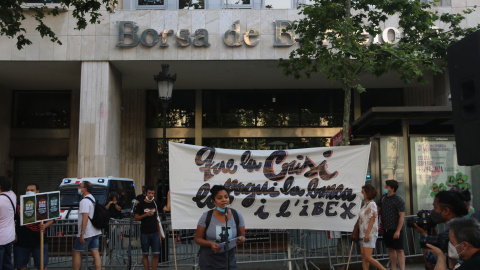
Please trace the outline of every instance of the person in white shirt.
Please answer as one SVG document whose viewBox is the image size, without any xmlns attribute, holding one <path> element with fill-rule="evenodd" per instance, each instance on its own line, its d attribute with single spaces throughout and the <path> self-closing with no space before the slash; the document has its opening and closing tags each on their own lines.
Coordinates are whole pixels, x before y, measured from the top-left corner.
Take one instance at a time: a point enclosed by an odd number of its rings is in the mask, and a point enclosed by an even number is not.
<svg viewBox="0 0 480 270">
<path fill-rule="evenodd" d="M 14 268 L 12 261 L 12 251 L 13 243 L 15 239 L 15 223 L 14 218 L 16 206 L 16 197 L 15 193 L 11 189 L 11 183 L 6 177 L 0 176 L 0 231 L 2 232 L 0 235 L 0 269 L 5 270 L 13 270 Z"/>
<path fill-rule="evenodd" d="M 100 270 L 102 266 L 101 258 L 99 252 L 99 236 L 101 231 L 93 226 L 89 218 L 93 218 L 95 205 L 88 199 L 84 199 L 87 197 L 95 201 L 94 197 L 91 194 L 93 187 L 91 183 L 87 181 L 83 181 L 78 188 L 78 193 L 83 197 L 79 204 L 78 227 L 78 234 L 73 249 L 73 270 L 79 270 L 81 265 L 81 253 L 89 249 L 94 260 L 95 269 Z"/>
</svg>

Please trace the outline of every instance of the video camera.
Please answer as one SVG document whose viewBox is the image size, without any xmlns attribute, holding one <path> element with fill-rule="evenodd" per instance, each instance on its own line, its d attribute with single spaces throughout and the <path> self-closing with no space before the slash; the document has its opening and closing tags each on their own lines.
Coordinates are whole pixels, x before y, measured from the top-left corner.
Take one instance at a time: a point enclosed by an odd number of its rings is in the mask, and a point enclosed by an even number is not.
<svg viewBox="0 0 480 270">
<path fill-rule="evenodd" d="M 425 231 L 429 231 L 430 229 L 435 227 L 435 224 L 431 218 L 431 211 L 433 210 L 419 210 L 417 213 L 417 217 L 414 217 L 408 218 L 406 223 L 408 228 L 415 228 L 414 224 L 417 224 L 421 229 L 422 227 Z"/>
<path fill-rule="evenodd" d="M 421 249 L 422 248 L 428 248 L 425 244 L 430 244 L 439 248 L 445 253 L 448 252 L 448 247 L 449 239 L 448 232 L 443 232 L 445 233 L 441 233 L 437 236 L 427 235 L 421 235 L 419 241 Z"/>
</svg>

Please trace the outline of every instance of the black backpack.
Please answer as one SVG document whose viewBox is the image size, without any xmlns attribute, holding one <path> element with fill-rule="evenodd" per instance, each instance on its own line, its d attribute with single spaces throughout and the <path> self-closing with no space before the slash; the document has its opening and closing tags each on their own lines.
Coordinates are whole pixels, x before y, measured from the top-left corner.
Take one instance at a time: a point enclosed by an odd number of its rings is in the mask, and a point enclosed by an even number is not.
<svg viewBox="0 0 480 270">
<path fill-rule="evenodd" d="M 93 218 L 89 218 L 93 226 L 98 229 L 104 229 L 108 226 L 110 217 L 109 216 L 108 210 L 103 206 L 94 202 L 91 198 L 87 197 L 84 197 L 90 200 L 94 205 L 94 213 Z"/>
</svg>

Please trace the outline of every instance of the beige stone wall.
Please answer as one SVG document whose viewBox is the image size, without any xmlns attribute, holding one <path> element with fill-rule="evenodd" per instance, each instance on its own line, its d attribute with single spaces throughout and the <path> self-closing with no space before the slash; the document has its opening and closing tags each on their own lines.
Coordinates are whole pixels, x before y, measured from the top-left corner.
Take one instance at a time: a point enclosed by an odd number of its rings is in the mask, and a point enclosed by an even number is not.
<svg viewBox="0 0 480 270">
<path fill-rule="evenodd" d="M 109 176 L 119 176 L 120 172 L 120 124 L 121 126 L 120 102 L 121 75 L 107 62 L 82 62 L 82 74 L 80 96 L 79 134 L 78 169 L 78 177 Z"/>
<path fill-rule="evenodd" d="M 146 115 L 145 107 L 146 105 L 146 91 L 143 89 L 125 89 L 121 91 L 121 115 L 122 119 L 121 128 L 120 175 L 122 177 L 134 179 L 137 194 L 141 192 L 141 187 L 145 182 L 145 169 L 146 127 L 145 121 Z"/>
</svg>

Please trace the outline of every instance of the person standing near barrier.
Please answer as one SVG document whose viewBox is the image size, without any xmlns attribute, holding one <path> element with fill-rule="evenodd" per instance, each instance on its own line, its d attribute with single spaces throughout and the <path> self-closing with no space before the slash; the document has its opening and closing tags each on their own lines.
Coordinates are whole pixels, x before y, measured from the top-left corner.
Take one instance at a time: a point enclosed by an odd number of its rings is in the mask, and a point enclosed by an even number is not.
<svg viewBox="0 0 480 270">
<path fill-rule="evenodd" d="M 87 181 L 83 181 L 78 188 L 78 194 L 82 196 L 82 199 L 79 204 L 78 227 L 78 232 L 73 249 L 73 270 L 79 270 L 81 265 L 81 252 L 85 252 L 89 249 L 93 257 L 96 270 L 101 270 L 102 264 L 99 250 L 99 236 L 101 231 L 93 226 L 89 218 L 93 218 L 95 205 L 91 201 L 84 198 L 88 197 L 94 201 L 96 200 L 91 194 L 93 187 L 91 183 Z"/>
<path fill-rule="evenodd" d="M 230 203 L 230 199 L 225 187 L 220 185 L 215 185 L 210 189 L 212 202 L 216 208 L 203 213 L 198 223 L 194 239 L 197 244 L 201 246 L 199 252 L 199 265 L 201 270 L 220 269 L 227 269 L 228 265 L 231 270 L 237 269 L 235 254 L 235 245 L 246 241 L 245 236 L 245 223 L 243 217 L 239 211 L 229 208 Z M 227 240 L 225 236 L 225 226 L 226 216 L 228 224 L 228 240 L 238 237 L 236 244 L 229 246 L 226 254 L 223 246 L 219 245 Z M 227 255 L 229 264 L 227 265 Z"/>
<path fill-rule="evenodd" d="M 152 253 L 152 270 L 156 270 L 158 266 L 158 260 L 159 260 L 161 236 L 160 235 L 160 225 L 158 219 L 158 210 L 154 202 L 154 198 L 155 192 L 153 187 L 149 186 L 146 189 L 146 196 L 143 201 L 139 201 L 136 207 L 135 212 L 134 221 L 141 221 L 140 233 L 141 233 L 142 260 L 145 270 L 149 270 L 149 252 L 151 247 Z"/>
<path fill-rule="evenodd" d="M 134 205 L 136 205 L 140 202 L 144 200 L 146 196 L 147 190 L 146 191 L 147 186 L 145 185 L 143 185 L 142 188 L 142 193 L 138 194 L 135 199 L 136 200 L 136 204 Z"/>
<path fill-rule="evenodd" d="M 15 237 L 15 209 L 16 197 L 15 193 L 11 189 L 11 184 L 6 177 L 0 176 L 0 231 L 1 229 L 0 238 L 0 270 L 13 270 L 12 257 L 12 247 Z"/>
<path fill-rule="evenodd" d="M 373 249 L 375 249 L 377 239 L 378 235 L 378 215 L 377 206 L 373 199 L 376 197 L 377 192 L 373 186 L 368 184 L 363 186 L 361 191 L 365 202 L 364 206 L 360 209 L 359 216 L 359 224 L 360 244 L 362 260 L 362 266 L 363 270 L 368 270 L 370 264 L 378 269 L 386 270 L 381 263 L 372 257 Z"/>
<path fill-rule="evenodd" d="M 123 205 L 122 206 L 119 200 L 118 202 L 118 193 L 116 192 L 111 192 L 110 196 L 109 197 L 109 201 L 105 206 L 109 214 L 109 217 L 112 218 L 121 218 L 122 216 L 121 212 Z"/>
<path fill-rule="evenodd" d="M 382 209 L 382 223 L 384 227 L 384 232 L 383 239 L 388 250 L 391 266 L 391 270 L 396 270 L 396 266 L 397 260 L 401 270 L 405 270 L 405 256 L 403 244 L 404 234 L 402 230 L 405 217 L 405 203 L 401 197 L 396 194 L 398 187 L 398 182 L 395 180 L 386 180 L 384 190 L 387 194 L 380 199 L 377 203 Z"/>
<path fill-rule="evenodd" d="M 34 260 L 34 264 L 37 269 L 41 269 L 41 237 L 40 233 L 45 233 L 45 231 L 55 220 L 49 220 L 42 224 L 39 222 L 20 226 L 19 221 L 17 222 L 16 231 L 16 240 L 14 246 L 14 265 L 16 269 L 26 270 L 32 253 Z M 26 193 L 25 195 L 34 195 L 40 192 L 38 184 L 27 184 Z M 44 253 L 44 261 L 43 263 L 44 269 L 47 269 L 48 261 L 48 242 L 45 238 L 43 247 Z M 17 205 L 17 213 L 21 215 L 19 203 Z"/>
</svg>

